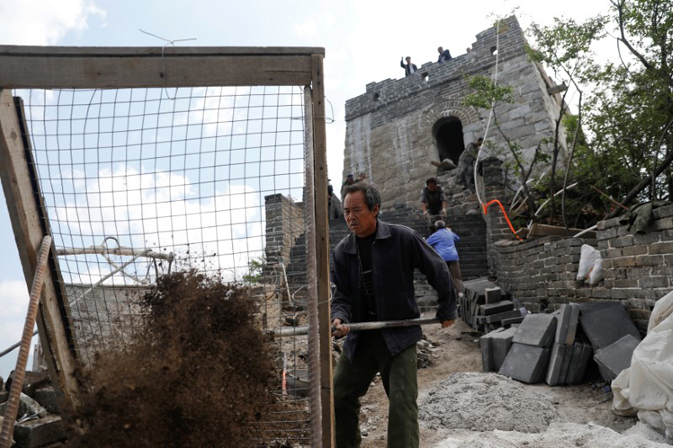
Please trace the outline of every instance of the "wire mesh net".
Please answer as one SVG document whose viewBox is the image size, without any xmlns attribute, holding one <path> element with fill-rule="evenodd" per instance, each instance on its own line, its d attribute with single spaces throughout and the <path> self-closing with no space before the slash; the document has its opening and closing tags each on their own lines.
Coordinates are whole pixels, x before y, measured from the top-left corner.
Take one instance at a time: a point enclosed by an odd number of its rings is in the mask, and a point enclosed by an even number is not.
<svg viewBox="0 0 673 448">
<path fill-rule="evenodd" d="M 290 325 L 306 325 L 307 279 L 305 216 L 314 211 L 304 201 L 306 176 L 312 176 L 312 166 L 306 163 L 306 109 L 303 87 L 208 87 L 210 88 L 85 90 L 21 90 L 14 93 L 23 99 L 27 132 L 55 246 L 68 308 L 64 323 L 74 335 L 78 359 L 83 366 L 93 366 L 96 352 L 124 347 L 142 323 L 137 299 L 155 283 L 158 276 L 179 269 L 190 269 L 231 282 L 241 283 L 250 291 L 251 307 L 265 330 Z M 280 437 L 300 444 L 308 441 L 309 406 L 304 404 L 308 393 L 307 338 L 276 339 L 279 387 L 272 393 L 280 397 L 272 423 L 260 428 L 260 441 Z M 282 403 L 295 402 L 290 409 Z"/>
</svg>

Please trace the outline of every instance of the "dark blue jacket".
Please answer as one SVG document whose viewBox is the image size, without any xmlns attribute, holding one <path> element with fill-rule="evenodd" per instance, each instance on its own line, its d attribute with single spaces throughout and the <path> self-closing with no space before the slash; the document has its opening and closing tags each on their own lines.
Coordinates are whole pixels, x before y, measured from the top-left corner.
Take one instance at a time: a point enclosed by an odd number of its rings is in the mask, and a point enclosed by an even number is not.
<svg viewBox="0 0 673 448">
<path fill-rule="evenodd" d="M 456 320 L 456 297 L 447 265 L 432 247 L 427 244 L 416 232 L 407 227 L 378 221 L 375 240 L 372 246 L 372 267 L 377 316 L 377 321 L 412 319 L 420 316 L 415 296 L 413 283 L 414 271 L 417 268 L 425 275 L 428 281 L 439 294 L 437 316 L 441 320 Z M 334 248 L 331 279 L 336 288 L 331 307 L 332 319 L 338 318 L 345 323 L 363 322 L 368 321 L 359 286 L 360 275 L 357 257 L 357 246 L 355 234 L 351 233 Z M 420 326 L 407 327 L 391 328 L 382 330 L 389 351 L 394 355 L 421 340 L 422 331 Z M 349 332 L 344 348 L 348 357 L 351 361 L 357 345 L 359 331 Z"/>
</svg>

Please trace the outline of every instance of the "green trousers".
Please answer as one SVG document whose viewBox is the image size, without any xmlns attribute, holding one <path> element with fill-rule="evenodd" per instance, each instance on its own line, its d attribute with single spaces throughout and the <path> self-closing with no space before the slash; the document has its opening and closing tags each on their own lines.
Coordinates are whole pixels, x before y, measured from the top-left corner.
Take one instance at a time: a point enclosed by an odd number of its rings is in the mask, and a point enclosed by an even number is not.
<svg viewBox="0 0 673 448">
<path fill-rule="evenodd" d="M 334 377 L 334 391 L 336 436 L 337 448 L 361 447 L 361 435 L 359 426 L 360 398 L 365 395 L 377 372 L 381 373 L 382 381 L 389 400 L 389 411 L 387 447 L 392 448 L 417 448 L 419 444 L 419 435 L 417 397 L 418 393 L 417 376 L 417 353 L 415 344 L 394 356 L 390 354 L 380 331 L 368 331 L 360 337 L 352 364 L 343 352 L 336 366 Z"/>
</svg>

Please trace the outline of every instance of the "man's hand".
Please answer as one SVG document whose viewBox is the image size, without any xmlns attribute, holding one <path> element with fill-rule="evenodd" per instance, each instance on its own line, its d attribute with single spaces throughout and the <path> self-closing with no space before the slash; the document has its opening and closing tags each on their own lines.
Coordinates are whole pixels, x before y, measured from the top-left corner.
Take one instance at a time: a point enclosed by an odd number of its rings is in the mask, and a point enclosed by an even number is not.
<svg viewBox="0 0 673 448">
<path fill-rule="evenodd" d="M 451 326 L 455 323 L 455 320 L 444 320 L 446 321 L 441 321 L 442 328 L 447 328 Z"/>
<path fill-rule="evenodd" d="M 427 210 L 423 210 L 423 215 L 424 217 L 428 217 L 429 215 Z"/>
<path fill-rule="evenodd" d="M 442 209 L 440 214 L 441 214 L 442 217 L 446 217 L 447 216 L 447 212 L 446 209 Z"/>
<path fill-rule="evenodd" d="M 337 318 L 332 321 L 332 336 L 333 336 L 338 339 L 347 335 L 350 331 L 349 327 L 345 324 L 342 324 L 342 320 Z"/>
</svg>

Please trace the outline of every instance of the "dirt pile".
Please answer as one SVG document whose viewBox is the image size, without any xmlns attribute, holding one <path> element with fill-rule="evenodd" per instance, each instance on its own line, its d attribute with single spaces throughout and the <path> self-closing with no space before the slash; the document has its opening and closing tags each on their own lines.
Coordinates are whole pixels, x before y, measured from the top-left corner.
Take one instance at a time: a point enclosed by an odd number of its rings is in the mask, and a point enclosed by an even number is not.
<svg viewBox="0 0 673 448">
<path fill-rule="evenodd" d="M 83 383 L 92 392 L 85 397 L 74 415 L 85 433 L 71 442 L 69 446 L 123 447 L 152 446 L 179 447 L 224 446 L 246 446 L 257 437 L 255 423 L 264 420 L 270 405 L 270 384 L 275 375 L 271 354 L 261 331 L 255 326 L 251 313 L 251 302 L 246 290 L 190 271 L 171 274 L 158 279 L 156 288 L 142 297 L 144 327 L 125 351 L 103 353 L 97 357 L 96 368 L 83 376 Z"/>
<path fill-rule="evenodd" d="M 529 433 L 537 433 L 545 430 L 557 416 L 557 412 L 549 396 L 545 395 L 511 379 L 491 373 L 455 373 L 443 381 L 438 383 L 419 399 L 419 419 L 431 429 L 466 429 L 474 431 L 491 431 L 496 429 Z"/>
</svg>

